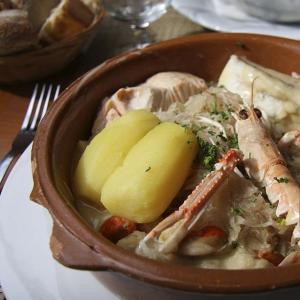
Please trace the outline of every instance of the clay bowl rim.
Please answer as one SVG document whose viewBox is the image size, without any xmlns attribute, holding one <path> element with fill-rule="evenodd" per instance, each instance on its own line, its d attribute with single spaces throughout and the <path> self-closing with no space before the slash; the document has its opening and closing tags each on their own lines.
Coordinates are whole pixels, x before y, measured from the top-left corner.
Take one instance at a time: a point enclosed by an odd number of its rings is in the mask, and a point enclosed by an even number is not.
<svg viewBox="0 0 300 300">
<path fill-rule="evenodd" d="M 217 39 L 226 41 L 251 40 L 266 40 L 270 43 L 281 44 L 294 48 L 299 48 L 300 42 L 282 38 L 251 34 L 227 33 L 201 33 L 203 34 L 180 38 L 156 44 L 143 49 L 130 52 L 108 60 L 76 80 L 60 95 L 60 101 L 56 102 L 54 106 L 40 125 L 34 144 L 37 149 L 33 155 L 33 161 L 39 162 L 32 167 L 36 173 L 46 203 L 44 203 L 54 219 L 78 240 L 86 245 L 95 253 L 100 254 L 99 264 L 89 267 L 82 265 L 75 268 L 94 270 L 110 270 L 119 272 L 129 276 L 161 286 L 189 291 L 217 293 L 229 293 L 262 292 L 281 287 L 290 287 L 300 283 L 300 265 L 261 269 L 247 270 L 223 270 L 199 269 L 194 267 L 175 265 L 159 262 L 145 258 L 119 248 L 95 232 L 61 196 L 56 189 L 52 174 L 51 157 L 52 138 L 55 134 L 55 125 L 60 119 L 78 92 L 88 88 L 93 81 L 94 76 L 100 77 L 111 71 L 125 60 L 130 62 L 138 55 L 154 52 L 161 48 L 167 49 L 188 43 L 193 44 L 200 40 L 203 42 Z"/>
</svg>

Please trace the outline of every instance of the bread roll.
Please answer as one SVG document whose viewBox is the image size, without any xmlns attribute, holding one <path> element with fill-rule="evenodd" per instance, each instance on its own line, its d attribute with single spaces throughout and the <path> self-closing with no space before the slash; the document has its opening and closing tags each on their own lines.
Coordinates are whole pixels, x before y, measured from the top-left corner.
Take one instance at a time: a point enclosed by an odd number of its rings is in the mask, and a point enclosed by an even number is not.
<svg viewBox="0 0 300 300">
<path fill-rule="evenodd" d="M 52 10 L 60 3 L 60 0 L 27 0 L 26 3 L 26 7 L 25 7 L 28 12 L 29 19 L 33 25 L 34 29 L 38 32 L 42 27 L 47 19 L 51 14 Z M 21 1 L 19 0 L 13 0 L 16 1 Z"/>
<path fill-rule="evenodd" d="M 27 5 L 32 1 L 30 0 L 10 0 L 13 4 L 14 8 L 21 9 L 25 9 Z M 42 1 L 43 3 L 43 0 Z"/>
<path fill-rule="evenodd" d="M 5 55 L 15 53 L 21 51 L 25 49 L 32 48 L 37 46 L 37 35 L 31 23 L 28 18 L 28 14 L 26 10 L 11 9 L 7 10 L 0 11 L 0 55 Z"/>
<path fill-rule="evenodd" d="M 14 8 L 14 7 L 11 1 L 9 0 L 0 0 L 0 11 L 8 9 L 10 9 Z"/>
<path fill-rule="evenodd" d="M 91 25 L 94 20 L 94 15 L 90 8 L 81 1 L 79 0 L 63 0 L 55 9 L 47 20 L 43 27 L 40 33 L 40 38 L 42 42 L 51 43 L 57 41 L 63 40 L 67 38 L 71 37 L 83 31 Z"/>
<path fill-rule="evenodd" d="M 99 14 L 102 9 L 101 2 L 100 0 L 81 0 L 95 15 Z"/>
</svg>

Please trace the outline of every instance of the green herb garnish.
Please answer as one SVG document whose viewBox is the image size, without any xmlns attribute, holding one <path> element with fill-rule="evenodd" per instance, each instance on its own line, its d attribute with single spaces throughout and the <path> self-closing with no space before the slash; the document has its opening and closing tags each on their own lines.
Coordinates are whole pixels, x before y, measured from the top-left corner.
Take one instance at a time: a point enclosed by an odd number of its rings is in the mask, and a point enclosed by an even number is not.
<svg viewBox="0 0 300 300">
<path fill-rule="evenodd" d="M 233 241 L 231 244 L 232 248 L 235 249 L 239 246 L 239 243 L 237 241 Z"/>
<path fill-rule="evenodd" d="M 229 113 L 228 113 L 224 111 L 220 112 L 220 114 L 221 120 L 225 121 L 229 119 L 230 116 Z"/>
<path fill-rule="evenodd" d="M 200 147 L 199 154 L 199 158 L 200 162 L 205 169 L 209 170 L 213 170 L 214 166 L 217 161 L 219 152 L 218 151 L 218 147 L 207 142 L 200 138 L 198 138 L 198 143 Z"/>
<path fill-rule="evenodd" d="M 146 172 L 150 171 L 151 169 L 150 165 L 145 171 Z"/>
<path fill-rule="evenodd" d="M 227 106 L 226 104 L 226 107 L 228 111 L 228 113 L 231 113 L 235 111 L 229 103 Z"/>
<path fill-rule="evenodd" d="M 229 149 L 230 148 L 239 149 L 238 140 L 237 134 L 234 134 L 230 136 L 228 136 L 227 140 Z"/>
<path fill-rule="evenodd" d="M 234 207 L 231 209 L 231 212 L 235 215 L 242 216 L 244 214 L 244 210 L 242 208 Z"/>
<path fill-rule="evenodd" d="M 289 181 L 287 177 L 274 177 L 274 181 L 275 180 L 279 183 L 288 183 Z"/>
<path fill-rule="evenodd" d="M 276 223 L 278 223 L 280 225 L 286 225 L 286 221 L 285 218 L 281 217 L 279 217 L 276 219 Z"/>
<path fill-rule="evenodd" d="M 190 127 L 186 124 L 182 124 L 178 123 L 179 125 L 185 129 L 188 129 Z"/>
<path fill-rule="evenodd" d="M 223 132 L 221 132 L 217 135 L 222 141 L 227 142 L 227 138 L 223 135 Z"/>
<path fill-rule="evenodd" d="M 214 101 L 210 104 L 210 113 L 213 114 L 219 114 L 217 107 L 217 103 L 216 100 Z"/>
</svg>

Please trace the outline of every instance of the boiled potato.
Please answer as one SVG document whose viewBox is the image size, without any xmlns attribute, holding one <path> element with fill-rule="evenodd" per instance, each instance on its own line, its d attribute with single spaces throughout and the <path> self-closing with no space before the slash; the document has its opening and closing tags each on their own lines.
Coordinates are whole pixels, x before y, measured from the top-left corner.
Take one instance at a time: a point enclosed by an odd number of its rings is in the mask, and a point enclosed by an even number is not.
<svg viewBox="0 0 300 300">
<path fill-rule="evenodd" d="M 111 214 L 123 217 L 139 223 L 146 223 L 154 221 L 163 213 L 178 192 L 182 186 L 187 176 L 198 149 L 196 138 L 192 132 L 174 123 L 161 123 L 145 135 L 130 151 L 126 157 L 122 165 L 114 171 L 105 183 L 102 189 L 101 200 L 103 204 Z"/>
<path fill-rule="evenodd" d="M 110 175 L 117 167 L 121 165 L 129 150 L 149 131 L 161 121 L 152 113 L 140 110 L 130 112 L 116 120 L 108 124 L 100 133 L 95 136 L 85 150 L 79 161 L 75 172 L 74 181 L 74 189 L 76 194 L 82 198 L 99 203 L 102 186 Z"/>
</svg>

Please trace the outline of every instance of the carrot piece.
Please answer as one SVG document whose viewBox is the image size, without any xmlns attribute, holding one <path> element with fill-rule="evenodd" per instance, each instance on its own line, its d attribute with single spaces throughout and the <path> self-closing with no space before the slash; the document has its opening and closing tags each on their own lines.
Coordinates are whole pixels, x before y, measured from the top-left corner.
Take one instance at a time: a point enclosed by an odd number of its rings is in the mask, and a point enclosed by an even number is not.
<svg viewBox="0 0 300 300">
<path fill-rule="evenodd" d="M 259 258 L 262 258 L 268 261 L 274 265 L 274 266 L 278 266 L 284 258 L 284 256 L 279 253 L 275 252 L 267 251 L 261 251 L 263 252 L 259 252 L 258 255 Z"/>
<path fill-rule="evenodd" d="M 100 228 L 100 233 L 105 237 L 111 241 L 115 243 L 119 240 L 127 236 L 131 233 L 136 229 L 136 227 L 135 223 L 127 219 L 122 217 L 112 216 L 104 222 Z"/>
</svg>

